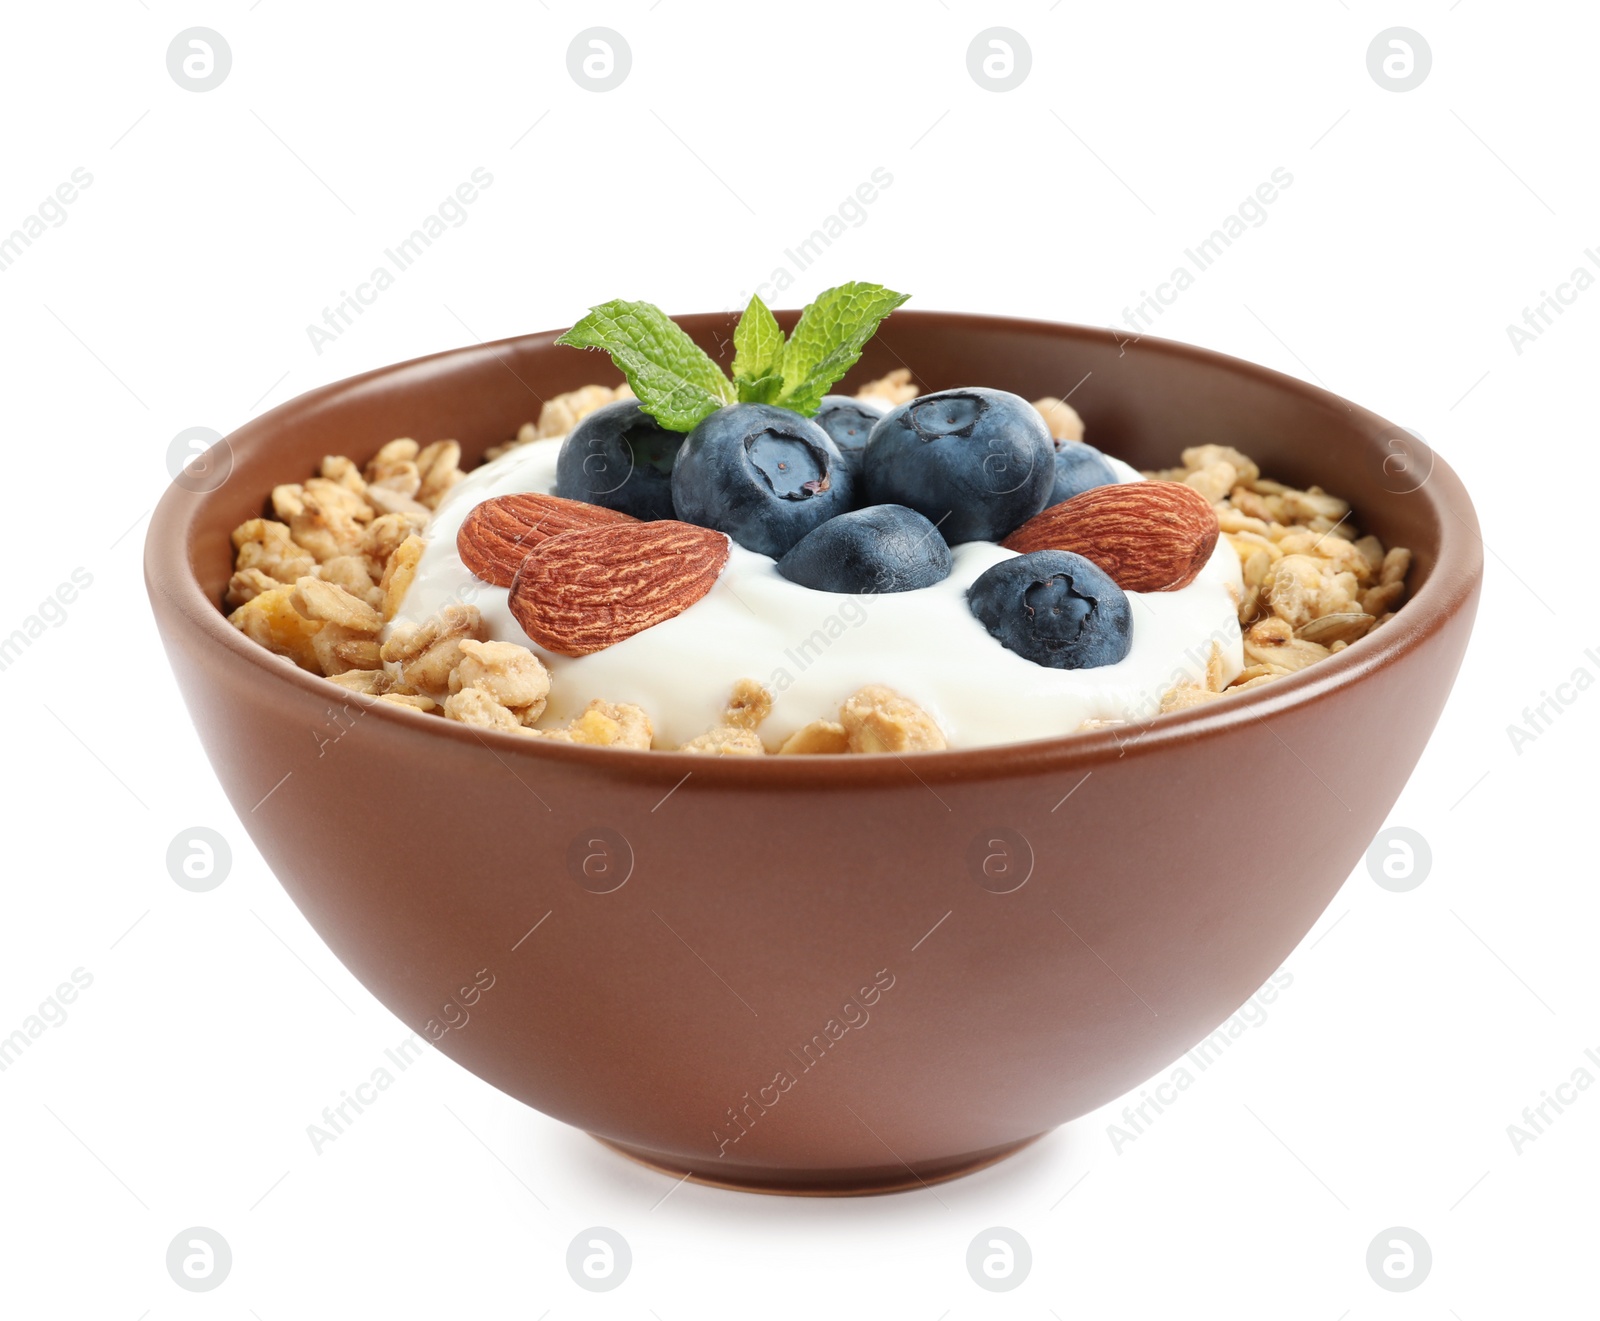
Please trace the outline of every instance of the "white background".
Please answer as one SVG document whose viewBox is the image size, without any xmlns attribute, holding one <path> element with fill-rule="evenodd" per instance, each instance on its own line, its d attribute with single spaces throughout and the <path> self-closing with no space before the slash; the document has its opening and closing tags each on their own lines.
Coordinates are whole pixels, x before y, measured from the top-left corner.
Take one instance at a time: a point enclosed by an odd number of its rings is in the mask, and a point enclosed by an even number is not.
<svg viewBox="0 0 1600 1321">
<path fill-rule="evenodd" d="M 93 582 L 4 674 L 9 779 L 0 948 L 0 1035 L 20 1027 L 77 967 L 94 982 L 0 1077 L 0 1314 L 21 1317 L 814 1317 L 1497 1317 L 1593 1314 L 1600 1086 L 1517 1151 L 1506 1128 L 1600 1051 L 1591 759 L 1600 697 L 1586 692 L 1518 753 L 1506 728 L 1580 666 L 1595 674 L 1593 365 L 1600 342 L 1600 293 L 1586 292 L 1519 354 L 1506 329 L 1600 245 L 1592 134 L 1596 17 L 1575 6 L 1313 0 L 1228 6 L 917 2 L 314 5 L 286 0 L 109 0 L 93 5 L 8 4 L 0 43 L 1 235 L 83 166 L 94 182 L 0 278 L 7 492 L 0 634 L 19 626 L 78 568 Z M 856 277 L 912 292 L 914 304 L 1111 324 L 1280 166 L 1294 177 L 1270 212 L 1165 313 L 1157 330 L 1321 382 L 1426 436 L 1473 491 L 1490 553 L 1478 632 L 1440 729 L 1391 818 L 1430 841 L 1432 873 L 1411 893 L 1386 892 L 1360 867 L 1285 969 L 1294 978 L 1257 1025 L 1131 1145 L 1112 1146 L 1117 1102 L 992 1171 L 927 1192 L 852 1201 L 768 1199 L 682 1186 L 626 1163 L 430 1054 L 320 1155 L 305 1130 L 407 1033 L 329 954 L 276 885 L 216 786 L 161 657 L 139 574 L 145 517 L 167 482 L 168 443 L 193 425 L 224 431 L 318 383 L 461 343 L 570 324 L 590 302 L 621 295 L 679 311 L 733 307 L 880 165 L 894 182 L 780 303 Z M 305 329 L 480 165 L 493 186 L 346 334 L 317 354 Z M 1295 823 L 1252 816 L 1250 767 L 1237 767 L 1217 810 L 1237 813 L 1243 860 L 1295 882 Z M 187 1226 L 213 1227 L 232 1245 L 233 1271 L 215 1293 L 183 1292 L 164 1267 L 168 1243 Z M 626 1235 L 635 1265 L 616 1292 L 586 1293 L 565 1272 L 567 1242 L 596 1223 Z M 1391 1225 L 1415 1229 L 1432 1245 L 1433 1272 L 1413 1293 L 1380 1290 L 1364 1265 L 1368 1242 Z M 1032 1243 L 1033 1274 L 1013 1293 L 983 1292 L 966 1273 L 967 1243 L 999 1224 Z M 168 842 L 194 825 L 222 831 L 235 855 L 225 884 L 193 895 L 167 876 Z M 614 92 L 584 91 L 566 72 L 567 43 L 592 24 L 624 34 L 634 67 Z M 985 91 L 966 71 L 968 42 L 995 23 L 1026 37 L 1033 69 L 1014 92 Z M 168 43 L 195 24 L 221 32 L 234 60 L 220 87 L 195 94 L 168 75 Z M 1422 33 L 1434 60 L 1420 87 L 1396 94 L 1368 75 L 1368 43 L 1396 24 Z"/>
</svg>

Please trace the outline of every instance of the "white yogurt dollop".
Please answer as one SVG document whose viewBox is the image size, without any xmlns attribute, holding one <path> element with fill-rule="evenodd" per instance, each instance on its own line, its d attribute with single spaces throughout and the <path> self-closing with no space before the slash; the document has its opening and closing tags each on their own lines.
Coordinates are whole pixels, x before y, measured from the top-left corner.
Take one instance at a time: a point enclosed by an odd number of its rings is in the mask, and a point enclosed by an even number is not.
<svg viewBox="0 0 1600 1321">
<path fill-rule="evenodd" d="M 569 659 L 533 645 L 507 609 L 508 592 L 472 577 L 456 553 L 456 535 L 469 510 L 488 497 L 553 490 L 560 437 L 518 447 L 467 475 L 442 501 L 427 532 L 428 544 L 396 622 L 424 620 L 451 602 L 477 605 L 492 638 L 530 646 L 552 671 L 547 723 L 560 723 L 580 713 L 592 699 L 638 704 L 651 716 L 658 746 L 676 747 L 717 724 L 737 679 L 757 679 L 774 694 L 773 712 L 760 729 L 770 747 L 814 719 L 837 719 L 840 704 L 862 685 L 885 684 L 917 702 L 937 720 L 953 749 L 998 744 L 1068 734 L 1088 719 L 1145 720 L 1157 713 L 1162 695 L 1179 681 L 1203 681 L 1212 644 L 1220 645 L 1227 679 L 1242 669 L 1242 641 L 1230 589 L 1242 588 L 1239 560 L 1225 537 L 1193 584 L 1175 592 L 1131 593 L 1133 636 L 1130 654 L 1115 666 L 1063 671 L 1037 665 L 1001 646 L 969 611 L 964 593 L 981 572 L 1015 554 L 989 542 L 955 547 L 952 575 L 937 586 L 905 593 L 851 596 L 809 590 L 778 575 L 773 559 L 732 544 L 728 563 L 710 593 L 679 615 L 593 655 Z M 1133 468 L 1112 459 L 1121 481 L 1140 480 Z"/>
</svg>

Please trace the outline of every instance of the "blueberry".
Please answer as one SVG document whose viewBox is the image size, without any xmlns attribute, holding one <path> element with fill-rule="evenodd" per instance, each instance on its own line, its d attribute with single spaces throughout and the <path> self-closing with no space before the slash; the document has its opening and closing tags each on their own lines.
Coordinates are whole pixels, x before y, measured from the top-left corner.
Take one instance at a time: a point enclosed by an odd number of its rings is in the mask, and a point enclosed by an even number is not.
<svg viewBox="0 0 1600 1321">
<path fill-rule="evenodd" d="M 859 473 L 861 454 L 872 428 L 883 415 L 882 410 L 873 404 L 846 395 L 826 395 L 813 419 L 832 437 L 848 465 Z"/>
<path fill-rule="evenodd" d="M 806 535 L 778 561 L 778 572 L 795 583 L 820 591 L 851 594 L 896 593 L 931 586 L 950 576 L 952 554 L 932 523 L 916 512 L 899 505 L 875 505 L 835 516 Z"/>
<path fill-rule="evenodd" d="M 902 503 L 934 521 L 949 545 L 978 540 L 999 541 L 1045 507 L 1054 481 L 1054 448 L 1048 427 L 1033 406 L 1016 394 L 985 388 L 965 388 L 922 396 L 892 410 L 875 425 L 864 451 L 862 469 L 868 503 Z"/>
<path fill-rule="evenodd" d="M 1105 485 L 1118 483 L 1119 479 L 1104 454 L 1086 443 L 1077 441 L 1056 442 L 1054 484 L 1046 507 L 1061 503 L 1086 490 Z"/>
<path fill-rule="evenodd" d="M 855 482 L 832 438 L 814 422 L 790 410 L 764 404 L 744 403 L 721 408 L 696 426 L 683 445 L 672 474 L 672 499 L 678 519 L 724 532 L 746 548 L 778 559 L 814 528 L 850 508 Z"/>
<path fill-rule="evenodd" d="M 1126 595 L 1105 572 L 1083 557 L 1067 551 L 1044 550 L 1010 558 L 986 570 L 968 589 L 968 604 L 974 615 L 1004 647 L 1039 665 L 1062 669 L 1097 668 L 1124 660 L 1131 647 L 1131 605 Z"/>
<path fill-rule="evenodd" d="M 645 520 L 673 519 L 671 472 L 684 436 L 663 428 L 633 400 L 620 400 L 599 408 L 582 419 L 563 442 L 557 460 L 555 495 L 594 504 Z"/>
</svg>

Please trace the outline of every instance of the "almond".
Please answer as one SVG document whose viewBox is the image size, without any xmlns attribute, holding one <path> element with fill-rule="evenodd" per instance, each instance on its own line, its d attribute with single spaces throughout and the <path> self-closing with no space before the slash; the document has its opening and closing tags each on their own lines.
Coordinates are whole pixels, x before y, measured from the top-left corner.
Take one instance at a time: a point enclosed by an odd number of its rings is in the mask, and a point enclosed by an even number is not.
<svg viewBox="0 0 1600 1321">
<path fill-rule="evenodd" d="M 681 613 L 709 592 L 729 557 L 729 539 L 723 533 L 674 520 L 630 521 L 569 532 L 542 541 L 522 562 L 511 584 L 509 610 L 530 638 L 544 649 L 567 656 L 584 656 L 610 646 Z"/>
<path fill-rule="evenodd" d="M 519 565 L 529 552 L 544 541 L 566 532 L 613 524 L 637 522 L 632 516 L 591 504 L 539 493 L 522 493 L 487 499 L 472 509 L 458 531 L 457 548 L 463 563 L 475 576 L 497 587 L 509 587 Z"/>
<path fill-rule="evenodd" d="M 1043 511 L 1017 529 L 1001 544 L 1022 554 L 1052 548 L 1080 554 L 1106 572 L 1124 591 L 1149 592 L 1178 590 L 1190 584 L 1211 557 L 1219 535 L 1219 521 L 1210 503 L 1191 487 L 1176 482 L 1146 481 L 1098 486 Z"/>
</svg>

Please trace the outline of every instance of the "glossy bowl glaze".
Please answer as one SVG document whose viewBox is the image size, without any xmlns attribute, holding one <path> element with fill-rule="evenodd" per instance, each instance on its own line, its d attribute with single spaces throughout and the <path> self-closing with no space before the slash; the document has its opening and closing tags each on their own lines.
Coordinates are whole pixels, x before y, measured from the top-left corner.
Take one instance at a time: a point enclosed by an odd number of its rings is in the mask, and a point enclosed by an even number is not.
<svg viewBox="0 0 1600 1321">
<path fill-rule="evenodd" d="M 767 1191 L 843 1194 L 917 1186 L 977 1168 L 1130 1089 L 1209 1034 L 1263 983 L 1310 928 L 1378 831 L 1432 731 L 1467 646 L 1483 564 L 1474 510 L 1457 477 L 1413 436 L 1354 404 L 1264 368 L 1188 346 L 1051 323 L 905 310 L 869 346 L 848 387 L 905 364 L 925 390 L 982 383 L 1032 397 L 1070 394 L 1097 445 L 1139 467 L 1170 466 L 1190 444 L 1235 444 L 1275 477 L 1349 497 L 1361 527 L 1414 552 L 1410 599 L 1390 624 L 1319 665 L 1262 689 L 1126 731 L 902 757 L 727 759 L 582 748 L 486 732 L 349 696 L 248 642 L 221 614 L 235 524 L 262 512 L 271 486 L 307 476 L 326 453 L 363 458 L 394 436 L 459 439 L 467 464 L 536 415 L 542 398 L 612 374 L 603 357 L 553 345 L 556 331 L 453 351 L 330 385 L 285 404 L 226 438 L 227 478 L 213 490 L 170 489 L 154 514 L 146 545 L 147 586 L 167 653 L 209 757 L 245 828 L 308 920 L 351 971 L 403 1021 L 495 1087 L 650 1164 L 711 1183 Z M 1288 824 L 1298 865 L 1288 873 L 1255 865 L 1241 845 L 1253 820 Z M 732 317 L 685 317 L 693 336 L 726 362 Z"/>
</svg>

